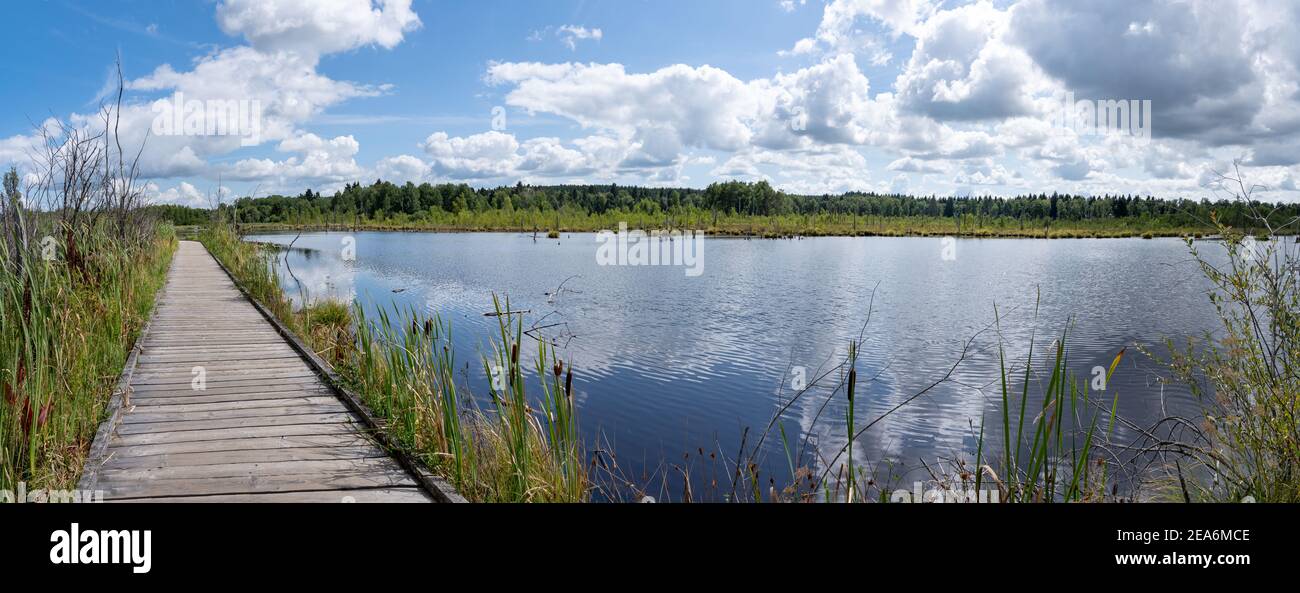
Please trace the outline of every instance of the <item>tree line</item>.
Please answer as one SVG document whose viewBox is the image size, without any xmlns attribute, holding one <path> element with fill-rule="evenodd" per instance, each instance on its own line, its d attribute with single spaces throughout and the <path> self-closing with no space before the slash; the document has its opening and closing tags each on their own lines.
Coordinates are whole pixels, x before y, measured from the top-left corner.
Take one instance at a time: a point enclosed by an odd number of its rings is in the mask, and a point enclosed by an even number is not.
<svg viewBox="0 0 1300 593">
<path fill-rule="evenodd" d="M 1300 215 L 1300 204 L 1272 204 L 1224 199 L 1166 199 L 1134 195 L 1029 194 L 1012 197 L 976 196 L 919 196 L 854 192 L 835 195 L 794 195 L 775 189 L 766 181 L 752 182 L 732 181 L 713 183 L 704 189 L 624 186 L 618 184 L 542 186 L 520 184 L 491 188 L 474 188 L 465 184 L 396 184 L 380 179 L 367 187 L 355 182 L 330 196 L 307 190 L 296 196 L 243 197 L 218 207 L 220 214 L 248 223 L 296 223 L 318 221 L 353 222 L 389 220 L 397 216 L 410 221 L 429 214 L 493 211 L 551 213 L 565 210 L 595 214 L 618 212 L 671 216 L 680 213 L 709 213 L 731 216 L 846 215 L 889 218 L 908 217 L 1008 219 L 1044 221 L 1065 220 L 1141 219 L 1153 223 L 1187 227 L 1211 225 L 1211 217 L 1228 226 L 1247 226 L 1259 210 L 1272 211 L 1277 220 L 1291 220 Z M 211 210 L 169 205 L 153 206 L 154 213 L 177 224 L 201 224 L 211 217 Z"/>
</svg>

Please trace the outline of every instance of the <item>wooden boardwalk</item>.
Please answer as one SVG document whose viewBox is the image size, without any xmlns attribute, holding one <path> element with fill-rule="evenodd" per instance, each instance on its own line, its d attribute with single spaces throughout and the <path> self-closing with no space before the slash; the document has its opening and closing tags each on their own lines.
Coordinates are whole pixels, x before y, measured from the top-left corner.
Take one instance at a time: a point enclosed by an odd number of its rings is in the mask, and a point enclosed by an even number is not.
<svg viewBox="0 0 1300 593">
<path fill-rule="evenodd" d="M 432 502 L 429 492 L 366 433 L 364 423 L 244 296 L 201 244 L 182 240 L 138 353 L 123 379 L 127 384 L 119 407 L 97 436 L 81 489 L 102 490 L 106 501 L 188 502 Z"/>
</svg>

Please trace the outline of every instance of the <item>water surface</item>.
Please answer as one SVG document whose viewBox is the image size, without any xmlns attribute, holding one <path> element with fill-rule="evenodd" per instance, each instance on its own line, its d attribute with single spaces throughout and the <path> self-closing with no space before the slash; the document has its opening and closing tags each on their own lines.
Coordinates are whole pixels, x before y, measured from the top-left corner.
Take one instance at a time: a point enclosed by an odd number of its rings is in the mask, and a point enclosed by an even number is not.
<svg viewBox="0 0 1300 593">
<path fill-rule="evenodd" d="M 594 234 L 566 234 L 557 240 L 507 233 L 461 234 L 361 232 L 301 234 L 278 271 L 284 286 L 296 299 L 330 297 L 359 300 L 368 309 L 396 304 L 439 314 L 452 323 L 459 361 L 471 363 L 468 381 L 475 394 L 487 394 L 480 356 L 497 321 L 482 314 L 493 310 L 492 294 L 508 295 L 513 308 L 533 311 L 525 324 L 561 324 L 542 331 L 561 345 L 561 357 L 573 363 L 584 437 L 613 445 L 624 468 L 639 479 L 658 480 L 664 463 L 692 463 L 685 454 L 723 450 L 733 457 L 748 426 L 751 444 L 792 392 L 791 383 L 801 366 L 809 380 L 839 363 L 850 340 L 862 336 L 856 415 L 860 427 L 957 369 L 947 380 L 874 426 L 854 448 L 857 460 L 894 461 L 910 485 L 917 462 L 974 453 L 981 418 L 989 418 L 987 440 L 999 438 L 994 418 L 1000 418 L 995 304 L 1007 354 L 1022 365 L 1032 335 L 1040 358 L 1069 325 L 1070 367 L 1085 381 L 1127 347 L 1127 356 L 1103 395 L 1110 402 L 1117 393 L 1120 415 L 1140 423 L 1193 409 L 1187 391 L 1155 383 L 1152 364 L 1133 347 L 1201 334 L 1216 327 L 1203 280 L 1182 241 L 1173 239 L 1038 240 L 1026 239 L 956 240 L 954 257 L 946 259 L 940 238 L 814 238 L 798 240 L 706 239 L 703 274 L 690 278 L 681 267 L 598 266 Z M 793 404 L 783 422 L 791 442 L 807 436 L 810 446 L 832 453 L 846 442 L 844 400 L 811 394 Z M 781 476 L 789 473 L 779 434 L 764 441 L 763 471 Z M 295 234 L 250 236 L 250 240 L 289 244 Z M 355 240 L 355 261 L 345 261 L 343 249 Z"/>
</svg>

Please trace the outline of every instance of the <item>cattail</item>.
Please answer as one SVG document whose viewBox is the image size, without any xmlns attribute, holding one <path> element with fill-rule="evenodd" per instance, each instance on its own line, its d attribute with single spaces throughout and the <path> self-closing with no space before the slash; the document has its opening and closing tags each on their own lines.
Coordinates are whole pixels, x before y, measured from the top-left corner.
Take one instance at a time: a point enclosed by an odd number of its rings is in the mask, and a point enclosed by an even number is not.
<svg viewBox="0 0 1300 593">
<path fill-rule="evenodd" d="M 424 327 L 424 332 L 426 336 L 431 335 L 433 331 L 433 320 L 430 318 L 425 320 Z"/>
<path fill-rule="evenodd" d="M 561 375 L 563 371 L 563 362 L 558 360 L 557 360 L 553 366 L 553 372 L 557 380 Z"/>
<path fill-rule="evenodd" d="M 30 278 L 25 282 L 22 300 L 23 319 L 30 320 L 32 307 L 32 292 Z"/>
<path fill-rule="evenodd" d="M 20 426 L 23 435 L 28 435 L 30 433 L 34 412 L 31 407 L 31 399 L 25 399 L 19 414 L 21 422 Z"/>
<path fill-rule="evenodd" d="M 572 365 L 570 365 L 566 374 L 565 383 L 565 392 L 572 403 L 573 393 L 572 382 L 573 380 Z"/>
<path fill-rule="evenodd" d="M 851 368 L 849 373 L 847 393 L 848 401 L 853 403 L 856 383 L 856 368 Z"/>
<path fill-rule="evenodd" d="M 42 407 L 37 422 L 37 427 L 44 426 L 47 422 L 49 413 L 52 407 L 53 401 L 49 401 L 46 405 Z"/>
</svg>

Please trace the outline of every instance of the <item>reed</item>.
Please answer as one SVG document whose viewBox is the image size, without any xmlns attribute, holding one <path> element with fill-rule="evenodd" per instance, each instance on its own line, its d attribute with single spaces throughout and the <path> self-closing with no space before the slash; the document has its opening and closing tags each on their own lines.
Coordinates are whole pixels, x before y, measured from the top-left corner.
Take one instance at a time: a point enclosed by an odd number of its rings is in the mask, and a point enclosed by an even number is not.
<svg viewBox="0 0 1300 593">
<path fill-rule="evenodd" d="M 1014 395 L 1014 373 L 1008 373 L 1004 344 L 998 340 L 1003 448 L 1001 459 L 986 460 L 983 456 L 985 431 L 982 425 L 975 461 L 977 491 L 986 476 L 996 483 L 1004 502 L 1073 502 L 1100 501 L 1105 500 L 1110 462 L 1101 457 L 1093 457 L 1100 436 L 1098 429 L 1100 420 L 1109 419 L 1104 435 L 1107 439 L 1113 433 L 1119 395 L 1115 394 L 1109 408 L 1090 396 L 1086 381 L 1082 383 L 1069 368 L 1067 342 L 1068 329 L 1053 343 L 1046 373 L 1049 378 L 1043 390 L 1041 404 L 1036 413 L 1028 410 L 1034 362 L 1032 337 L 1017 399 Z M 1105 375 L 1105 381 L 1109 383 L 1124 354 L 1122 350 L 1113 360 Z M 990 463 L 1001 463 L 996 470 Z M 1027 421 L 1026 412 L 1034 415 Z"/>
<path fill-rule="evenodd" d="M 994 501 L 1015 503 L 1096 502 L 1117 499 L 1117 460 L 1097 454 L 1114 434 L 1118 393 L 1108 400 L 1091 394 L 1088 384 L 1070 370 L 1067 328 L 1052 345 L 1048 359 L 1036 359 L 1034 337 L 1030 338 L 1025 359 L 1014 364 L 1007 356 L 1001 330 L 1002 319 L 996 308 L 991 330 L 995 332 L 999 366 L 997 412 L 993 425 L 982 419 L 971 431 L 978 434 L 973 455 L 965 451 L 933 464 L 921 460 L 907 473 L 924 470 L 930 487 L 970 502 Z M 749 497 L 725 496 L 723 500 L 759 502 L 859 502 L 911 500 L 911 488 L 896 470 L 917 460 L 882 459 L 873 464 L 861 462 L 855 449 L 874 427 L 894 414 L 901 414 L 938 386 L 953 381 L 953 374 L 967 359 L 974 342 L 985 332 L 972 336 L 949 371 L 924 388 L 906 396 L 889 409 L 865 419 L 858 417 L 864 390 L 857 373 L 862 339 L 851 340 L 840 364 L 816 376 L 781 407 L 745 460 L 743 442 L 738 463 L 755 467 L 767 434 L 776 428 L 790 478 L 784 485 L 769 477 L 766 499 L 758 494 L 756 471 L 736 475 L 742 484 L 731 488 L 733 493 L 753 492 Z M 800 399 L 822 397 L 822 402 L 811 402 L 816 410 L 842 405 L 844 444 L 833 448 L 789 440 L 782 418 Z M 1124 355 L 1123 349 L 1111 362 L 1103 378 L 1109 384 Z M 816 434 L 823 415 L 819 410 L 807 432 Z M 986 434 L 1000 433 L 1000 442 L 986 441 Z M 698 495 L 701 490 L 688 484 L 685 489 Z M 685 480 L 690 481 L 690 473 L 682 471 Z M 991 497 L 989 487 L 997 489 Z"/>
<path fill-rule="evenodd" d="M 56 216 L 28 211 L 28 231 L 41 240 L 27 243 L 0 241 L 0 359 L 0 389 L 4 390 L 0 410 L 0 490 L 13 490 L 18 482 L 25 482 L 27 489 L 74 489 L 90 445 L 128 355 L 153 306 L 155 294 L 163 282 L 176 244 L 170 225 L 150 225 L 137 235 L 151 239 L 125 241 L 107 221 L 82 224 L 61 234 Z M 67 243 L 53 237 L 76 237 L 75 258 L 68 256 Z"/>
<path fill-rule="evenodd" d="M 381 309 L 372 320 L 358 303 L 352 309 L 356 322 L 356 346 L 341 372 L 376 413 L 388 419 L 394 435 L 433 468 L 449 478 L 467 499 L 502 502 L 578 502 L 589 498 L 587 479 L 577 435 L 577 421 L 573 398 L 572 373 L 545 343 L 538 341 L 531 374 L 540 391 L 540 397 L 529 396 L 527 363 L 521 361 L 521 351 L 529 346 L 517 316 L 514 322 L 498 301 L 499 337 L 490 340 L 490 353 L 482 355 L 483 370 L 492 379 L 486 408 L 456 378 L 457 363 L 451 327 L 438 316 L 424 316 L 415 310 Z"/>
</svg>

